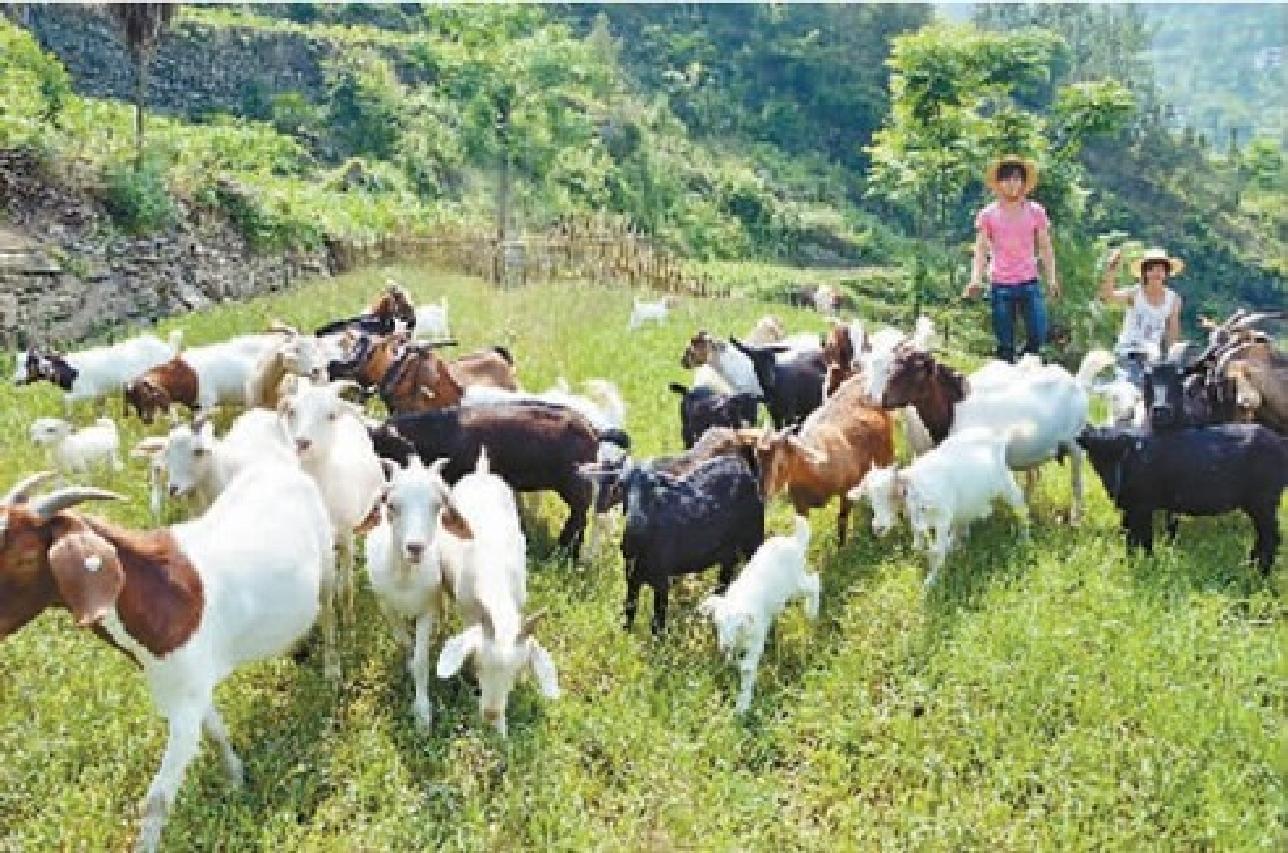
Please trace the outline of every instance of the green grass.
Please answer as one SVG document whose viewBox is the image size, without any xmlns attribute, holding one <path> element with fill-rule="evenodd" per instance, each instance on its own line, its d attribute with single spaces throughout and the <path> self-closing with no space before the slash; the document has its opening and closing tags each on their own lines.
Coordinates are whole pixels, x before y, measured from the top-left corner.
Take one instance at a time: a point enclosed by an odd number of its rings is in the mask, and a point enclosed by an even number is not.
<svg viewBox="0 0 1288 853">
<path fill-rule="evenodd" d="M 475 849 L 1284 849 L 1288 827 L 1288 672 L 1284 558 L 1267 584 L 1242 563 L 1252 532 L 1243 517 L 1185 521 L 1177 546 L 1127 558 L 1108 500 L 1089 472 L 1089 518 L 1076 530 L 1062 523 L 1068 476 L 1052 468 L 1040 481 L 1032 541 L 1022 544 L 1007 513 L 978 526 L 934 593 L 922 596 L 923 566 L 903 534 L 876 542 L 864 528 L 838 549 L 833 511 L 814 513 L 811 561 L 823 574 L 823 608 L 815 625 L 794 605 L 779 619 L 764 659 L 752 712 L 742 721 L 731 712 L 738 676 L 716 656 L 712 631 L 694 611 L 715 580 L 710 572 L 674 589 L 668 637 L 656 643 L 647 634 L 650 595 L 632 634 L 621 631 L 622 565 L 616 552 L 580 568 L 548 556 L 564 509 L 546 497 L 530 530 L 530 606 L 550 610 L 539 632 L 558 664 L 564 697 L 547 703 L 526 683 L 512 694 L 508 743 L 483 728 L 471 690 L 459 679 L 433 683 L 434 728 L 422 735 L 412 725 L 410 678 L 367 592 L 343 642 L 344 686 L 333 691 L 314 662 L 273 661 L 243 669 L 221 687 L 217 699 L 247 768 L 248 786 L 231 792 L 209 748 L 191 766 L 165 834 L 166 849 L 378 850 Z M 137 804 L 160 760 L 165 734 L 138 673 L 118 654 L 52 611 L 0 646 L 0 850 L 122 849 L 137 830 Z M 391 271 L 420 299 L 449 295 L 453 330 L 465 348 L 496 342 L 512 346 L 526 387 L 606 375 L 619 383 L 629 403 L 629 428 L 641 455 L 678 447 L 678 406 L 665 383 L 688 378 L 677 364 L 685 338 L 700 325 L 723 334 L 744 332 L 766 307 L 753 301 L 683 302 L 667 325 L 625 334 L 631 293 L 587 287 L 549 286 L 502 292 L 466 278 L 401 267 Z M 384 270 L 309 284 L 291 293 L 163 322 L 186 327 L 190 343 L 216 340 L 281 317 L 304 326 L 357 309 L 384 279 Z M 32 417 L 62 412 L 50 386 L 21 388 L 0 383 L 0 484 L 44 465 L 25 438 Z M 132 500 L 93 509 L 138 526 L 147 524 L 143 469 L 97 479 Z M 792 329 L 822 329 L 821 317 L 775 306 Z M 789 531 L 789 512 L 779 503 L 770 514 L 771 529 Z M 124 427 L 128 445 L 143 434 L 133 419 Z"/>
</svg>

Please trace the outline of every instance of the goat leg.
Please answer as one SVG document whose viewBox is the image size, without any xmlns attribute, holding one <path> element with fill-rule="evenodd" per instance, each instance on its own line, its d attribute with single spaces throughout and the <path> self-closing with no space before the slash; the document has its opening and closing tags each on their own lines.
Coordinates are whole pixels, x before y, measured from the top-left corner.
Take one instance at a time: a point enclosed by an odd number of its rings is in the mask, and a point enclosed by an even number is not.
<svg viewBox="0 0 1288 853">
<path fill-rule="evenodd" d="M 144 802 L 143 817 L 135 849 L 137 853 L 153 853 L 159 846 L 161 833 L 188 765 L 197 753 L 199 748 L 203 710 L 199 705 L 170 709 L 169 718 L 169 736 L 161 765 L 152 782 Z"/>
<path fill-rule="evenodd" d="M 627 561 L 627 588 L 624 606 L 624 628 L 628 631 L 632 628 L 638 605 L 639 592 L 641 583 L 636 562 L 632 559 Z"/>
<path fill-rule="evenodd" d="M 1249 512 L 1256 532 L 1256 537 L 1250 558 L 1258 563 L 1263 575 L 1268 577 L 1275 561 L 1280 542 L 1280 538 L 1275 508 L 1273 503 L 1269 509 L 1256 513 Z"/>
<path fill-rule="evenodd" d="M 660 638 L 665 630 L 666 614 L 669 595 L 670 575 L 665 575 L 653 584 L 654 594 L 654 606 L 651 624 L 652 632 L 655 638 Z"/>
<path fill-rule="evenodd" d="M 205 734 L 218 746 L 231 785 L 235 788 L 241 788 L 244 783 L 244 772 L 243 765 L 232 746 L 224 722 L 212 702 L 201 722 Z"/>
</svg>

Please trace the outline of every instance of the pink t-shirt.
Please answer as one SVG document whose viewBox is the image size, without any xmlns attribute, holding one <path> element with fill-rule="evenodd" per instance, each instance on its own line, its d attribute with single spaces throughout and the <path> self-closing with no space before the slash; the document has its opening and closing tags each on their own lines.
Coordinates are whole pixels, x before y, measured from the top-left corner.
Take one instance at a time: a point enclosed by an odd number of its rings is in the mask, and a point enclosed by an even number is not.
<svg viewBox="0 0 1288 853">
<path fill-rule="evenodd" d="M 975 228 L 988 236 L 991 249 L 989 277 L 992 284 L 1002 286 L 1019 284 L 1037 279 L 1036 235 L 1050 226 L 1047 216 L 1041 205 L 1031 200 L 1026 200 L 1017 216 L 1004 214 L 999 203 L 995 201 L 981 210 L 975 219 Z"/>
</svg>

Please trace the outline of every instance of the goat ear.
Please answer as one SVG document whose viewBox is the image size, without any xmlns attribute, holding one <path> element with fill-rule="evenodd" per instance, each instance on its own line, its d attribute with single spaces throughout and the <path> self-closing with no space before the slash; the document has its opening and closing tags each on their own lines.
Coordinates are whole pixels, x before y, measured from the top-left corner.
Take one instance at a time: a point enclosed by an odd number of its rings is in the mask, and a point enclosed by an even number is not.
<svg viewBox="0 0 1288 853">
<path fill-rule="evenodd" d="M 715 615 L 723 602 L 723 596 L 717 594 L 713 594 L 706 597 L 698 606 L 698 612 L 704 616 L 710 617 Z"/>
<path fill-rule="evenodd" d="M 557 672 L 554 662 L 550 655 L 536 639 L 530 637 L 527 642 L 528 656 L 528 662 L 542 694 L 546 699 L 557 699 L 560 695 Z"/>
<path fill-rule="evenodd" d="M 444 644 L 437 663 L 436 672 L 440 679 L 450 678 L 459 672 L 468 657 L 480 649 L 482 641 L 482 628 L 476 625 L 448 639 Z"/>
<path fill-rule="evenodd" d="M 473 532 L 465 518 L 459 512 L 453 503 L 449 499 L 440 510 L 439 517 L 440 522 L 446 530 L 461 539 L 473 539 Z"/>
<path fill-rule="evenodd" d="M 125 583 L 125 576 L 116 551 L 112 544 L 85 526 L 57 537 L 48 553 L 50 569 L 60 595 L 78 627 L 87 627 L 95 624 L 114 609 L 117 599 Z"/>
</svg>

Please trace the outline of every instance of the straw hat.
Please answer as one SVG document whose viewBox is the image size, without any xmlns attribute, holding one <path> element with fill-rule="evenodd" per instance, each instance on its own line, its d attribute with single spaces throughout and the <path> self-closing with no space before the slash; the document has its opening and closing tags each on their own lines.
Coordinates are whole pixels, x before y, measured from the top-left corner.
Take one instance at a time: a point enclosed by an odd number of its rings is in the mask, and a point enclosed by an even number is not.
<svg viewBox="0 0 1288 853">
<path fill-rule="evenodd" d="M 1038 183 L 1038 168 L 1035 161 L 1015 155 L 1006 155 L 991 162 L 986 171 L 985 182 L 987 186 L 996 191 L 998 182 L 997 174 L 1000 168 L 1005 165 L 1012 164 L 1021 166 L 1024 170 L 1025 179 L 1023 189 L 1024 194 L 1029 194 Z"/>
<path fill-rule="evenodd" d="M 1153 262 L 1165 262 L 1168 266 L 1168 278 L 1181 274 L 1184 269 L 1184 262 L 1176 258 L 1169 257 L 1166 251 L 1160 248 L 1150 248 L 1140 258 L 1132 262 L 1131 267 L 1132 276 L 1139 279 L 1146 264 Z"/>
</svg>

